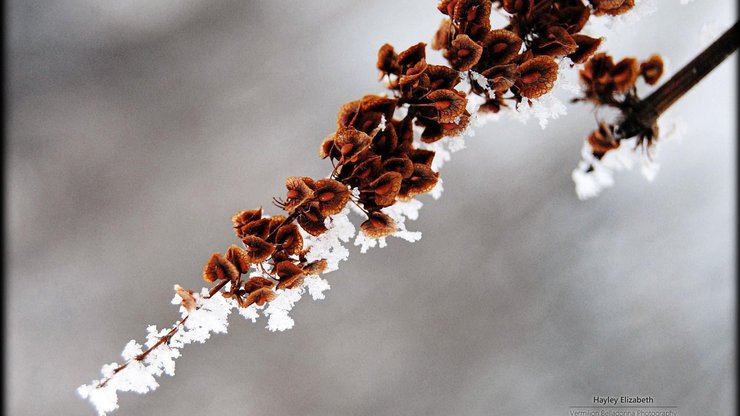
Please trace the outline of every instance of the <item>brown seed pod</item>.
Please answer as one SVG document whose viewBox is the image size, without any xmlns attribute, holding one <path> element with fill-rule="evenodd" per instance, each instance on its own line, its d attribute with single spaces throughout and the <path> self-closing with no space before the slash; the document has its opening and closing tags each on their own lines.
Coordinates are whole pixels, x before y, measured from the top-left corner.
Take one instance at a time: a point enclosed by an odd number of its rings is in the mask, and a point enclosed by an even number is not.
<svg viewBox="0 0 740 416">
<path fill-rule="evenodd" d="M 459 71 L 466 71 L 472 68 L 477 63 L 481 56 L 483 48 L 477 43 L 471 39 L 468 35 L 460 34 L 452 41 L 450 46 L 444 50 L 443 55 L 450 63 L 452 67 Z"/>
<path fill-rule="evenodd" d="M 401 174 L 397 172 L 387 172 L 378 178 L 369 185 L 373 192 L 375 204 L 379 206 L 389 206 L 395 204 L 395 199 L 401 187 L 401 182 L 403 178 Z"/>
<path fill-rule="evenodd" d="M 497 29 L 488 32 L 482 41 L 482 45 L 483 49 L 479 67 L 486 69 L 492 66 L 504 64 L 511 62 L 518 54 L 522 46 L 523 42 L 521 38 L 513 32 L 503 29 Z"/>
<path fill-rule="evenodd" d="M 518 66 L 515 64 L 506 64 L 494 66 L 482 72 L 481 75 L 485 77 L 488 81 L 489 88 L 497 92 L 505 92 L 514 85 L 515 81 L 519 76 L 517 70 Z"/>
<path fill-rule="evenodd" d="M 434 37 L 430 46 L 434 50 L 441 50 L 445 49 L 450 45 L 451 37 L 451 21 L 445 17 L 442 21 Z"/>
<path fill-rule="evenodd" d="M 244 283 L 243 289 L 247 294 L 261 288 L 273 288 L 274 283 L 268 279 L 260 276 L 254 276 Z"/>
<path fill-rule="evenodd" d="M 327 231 L 327 229 L 324 223 L 325 217 L 320 212 L 316 203 L 313 203 L 303 207 L 297 218 L 297 221 L 302 228 L 309 234 L 316 237 Z"/>
<path fill-rule="evenodd" d="M 391 235 L 397 231 L 396 223 L 391 217 L 379 211 L 374 211 L 369 214 L 369 218 L 361 224 L 360 229 L 366 236 L 373 238 L 379 238 Z"/>
<path fill-rule="evenodd" d="M 324 158 L 330 157 L 333 159 L 339 159 L 341 156 L 338 149 L 334 145 L 335 134 L 331 134 L 325 138 L 321 145 L 319 149 L 319 155 L 321 159 L 326 159 Z"/>
<path fill-rule="evenodd" d="M 538 54 L 547 55 L 554 57 L 559 57 L 568 55 L 574 53 L 577 49 L 577 43 L 564 27 L 552 26 L 547 28 L 545 35 L 537 39 L 535 44 L 535 48 Z"/>
<path fill-rule="evenodd" d="M 449 137 L 460 135 L 464 131 L 468 124 L 470 115 L 466 110 L 456 120 L 455 122 L 449 123 L 440 123 L 441 131 L 444 136 Z"/>
<path fill-rule="evenodd" d="M 401 174 L 402 178 L 406 178 L 410 176 L 413 172 L 413 163 L 408 157 L 404 155 L 403 157 L 396 157 L 387 159 L 383 164 L 383 169 L 390 172 L 397 172 Z"/>
<path fill-rule="evenodd" d="M 326 269 L 328 265 L 327 261 L 322 259 L 306 264 L 303 268 L 304 273 L 308 276 L 311 275 L 319 275 L 323 273 Z"/>
<path fill-rule="evenodd" d="M 648 60 L 641 63 L 640 66 L 640 74 L 648 85 L 653 85 L 656 83 L 663 74 L 664 66 L 663 61 L 660 55 L 652 55 Z"/>
<path fill-rule="evenodd" d="M 435 155 L 435 151 L 424 149 L 419 149 L 415 148 L 410 150 L 407 155 L 415 165 L 418 164 L 424 164 L 430 168 Z"/>
<path fill-rule="evenodd" d="M 400 53 L 399 52 L 397 63 L 404 69 L 414 66 L 421 61 L 425 59 L 425 51 L 426 43 L 421 42 L 417 44 L 412 46 Z"/>
<path fill-rule="evenodd" d="M 547 56 L 537 56 L 519 65 L 518 70 L 520 77 L 515 83 L 521 96 L 528 98 L 538 98 L 551 90 L 557 77 L 558 66 L 553 59 Z"/>
<path fill-rule="evenodd" d="M 583 3 L 579 1 L 577 2 L 572 2 L 572 4 L 561 8 L 559 4 L 556 4 L 557 10 L 557 22 L 565 28 L 569 33 L 574 34 L 580 32 L 588 21 L 591 13 L 590 8 L 583 4 Z"/>
<path fill-rule="evenodd" d="M 291 261 L 284 261 L 277 264 L 275 269 L 280 281 L 276 284 L 278 289 L 292 289 L 301 285 L 305 276 L 305 274 L 302 268 L 296 265 Z"/>
<path fill-rule="evenodd" d="M 598 129 L 592 132 L 587 139 L 588 142 L 592 149 L 592 153 L 596 158 L 600 159 L 609 151 L 618 147 L 619 147 L 619 141 L 615 139 L 613 133 L 615 127 L 604 122 L 601 122 Z"/>
<path fill-rule="evenodd" d="M 261 238 L 266 239 L 269 233 L 269 229 L 270 219 L 266 218 L 252 221 L 238 228 L 236 231 L 238 237 L 243 239 L 245 237 L 249 235 Z"/>
<path fill-rule="evenodd" d="M 250 267 L 249 257 L 245 250 L 235 245 L 230 245 L 226 252 L 225 257 L 228 261 L 234 265 L 240 274 L 244 274 L 248 272 Z"/>
<path fill-rule="evenodd" d="M 625 58 L 616 64 L 610 73 L 614 87 L 614 91 L 618 93 L 624 93 L 633 87 L 640 73 L 639 67 L 636 58 Z"/>
<path fill-rule="evenodd" d="M 351 127 L 342 127 L 337 130 L 334 135 L 334 146 L 339 152 L 341 156 L 341 160 L 356 162 L 360 154 L 370 146 L 371 140 L 369 136 L 363 132 Z"/>
<path fill-rule="evenodd" d="M 379 49 L 378 54 L 377 68 L 381 72 L 381 76 L 388 74 L 393 74 L 398 75 L 400 72 L 400 68 L 397 61 L 398 56 L 395 52 L 394 48 L 389 44 L 386 43 Z"/>
<path fill-rule="evenodd" d="M 342 183 L 332 179 L 322 179 L 317 181 L 316 182 L 315 199 L 318 203 L 318 207 L 321 214 L 323 216 L 333 215 L 339 213 L 345 206 L 349 200 L 350 196 L 350 193 L 346 186 L 342 184 Z"/>
<path fill-rule="evenodd" d="M 252 221 L 259 220 L 262 216 L 262 207 L 252 210 L 244 210 L 238 212 L 232 216 L 232 221 L 234 225 L 234 228 L 238 228 Z"/>
<path fill-rule="evenodd" d="M 286 217 L 281 215 L 277 215 L 269 218 L 270 221 L 269 226 L 269 235 L 273 236 L 268 240 L 273 241 L 274 237 L 274 233 L 276 232 L 277 228 L 281 226 L 286 219 Z"/>
<path fill-rule="evenodd" d="M 454 9 L 453 19 L 460 27 L 462 32 L 468 34 L 475 39 L 480 39 L 490 28 L 491 0 L 459 0 Z"/>
<path fill-rule="evenodd" d="M 534 0 L 503 0 L 502 6 L 506 12 L 513 14 L 518 14 L 522 16 L 528 15 L 534 8 Z"/>
<path fill-rule="evenodd" d="M 438 113 L 438 121 L 440 122 L 447 123 L 454 122 L 456 118 L 460 117 L 464 111 L 467 103 L 466 99 L 457 94 L 455 90 L 437 90 L 428 94 L 426 98 L 430 100 Z"/>
<path fill-rule="evenodd" d="M 354 178 L 356 178 L 361 181 L 371 180 L 379 175 L 382 171 L 381 161 L 381 157 L 376 155 L 369 157 L 364 161 L 357 165 L 354 169 L 351 175 Z"/>
<path fill-rule="evenodd" d="M 460 0 L 441 0 L 438 4 L 437 9 L 442 13 L 446 15 L 451 17 L 454 15 L 454 11 L 456 6 L 459 1 Z"/>
<path fill-rule="evenodd" d="M 371 150 L 377 154 L 382 155 L 390 155 L 395 151 L 398 145 L 398 138 L 393 123 L 387 123 L 385 129 L 377 133 L 372 139 Z"/>
<path fill-rule="evenodd" d="M 303 244 L 303 239 L 298 228 L 295 224 L 286 224 L 279 228 L 276 234 L 275 241 L 280 250 L 288 254 L 296 254 L 301 251 Z"/>
<path fill-rule="evenodd" d="M 399 79 L 399 83 L 402 88 L 415 88 L 419 86 L 419 83 L 423 76 L 428 66 L 425 59 L 422 59 L 414 65 L 408 68 L 405 72 Z"/>
<path fill-rule="evenodd" d="M 251 304 L 255 304 L 259 306 L 263 306 L 267 303 L 273 301 L 277 296 L 272 289 L 267 287 L 263 287 L 255 290 L 250 293 L 244 305 L 242 306 L 247 307 L 251 305 Z"/>
<path fill-rule="evenodd" d="M 207 262 L 202 273 L 203 280 L 209 283 L 212 283 L 218 280 L 236 280 L 239 276 L 239 272 L 236 267 L 219 253 L 214 253 Z"/>
<path fill-rule="evenodd" d="M 414 172 L 411 177 L 403 180 L 399 195 L 403 198 L 412 198 L 413 196 L 431 191 L 438 181 L 439 174 L 435 172 L 427 165 L 417 163 L 414 166 Z"/>
<path fill-rule="evenodd" d="M 250 263 L 260 263 L 266 260 L 275 250 L 275 246 L 261 238 L 253 236 L 245 236 L 242 240 L 247 247 L 246 252 Z"/>
<path fill-rule="evenodd" d="M 194 312 L 197 308 L 197 303 L 193 295 L 193 290 L 187 290 L 176 284 L 174 287 L 177 295 L 181 298 L 181 305 L 189 312 Z"/>
<path fill-rule="evenodd" d="M 572 62 L 578 64 L 586 62 L 595 52 L 602 42 L 602 38 L 593 38 L 585 35 L 577 34 L 572 35 L 572 36 L 577 45 L 576 51 L 568 55 Z"/>
<path fill-rule="evenodd" d="M 432 90 L 443 89 L 453 89 L 460 81 L 460 76 L 458 71 L 453 70 L 453 69 L 443 65 L 428 65 L 425 73 L 429 76 L 430 82 L 429 88 Z"/>
<path fill-rule="evenodd" d="M 615 16 L 625 13 L 633 8 L 635 4 L 633 0 L 591 0 L 595 8 L 594 15 L 598 16 L 606 14 L 608 15 Z"/>
<path fill-rule="evenodd" d="M 291 176 L 286 179 L 286 184 L 287 192 L 286 196 L 287 198 L 284 206 L 287 211 L 292 212 L 294 209 L 313 197 L 313 192 L 304 179 L 300 177 Z"/>
<path fill-rule="evenodd" d="M 502 93 L 496 93 L 494 97 L 486 99 L 488 100 L 480 106 L 478 111 L 484 113 L 488 112 L 489 113 L 498 113 L 502 107 L 507 107 Z"/>
</svg>

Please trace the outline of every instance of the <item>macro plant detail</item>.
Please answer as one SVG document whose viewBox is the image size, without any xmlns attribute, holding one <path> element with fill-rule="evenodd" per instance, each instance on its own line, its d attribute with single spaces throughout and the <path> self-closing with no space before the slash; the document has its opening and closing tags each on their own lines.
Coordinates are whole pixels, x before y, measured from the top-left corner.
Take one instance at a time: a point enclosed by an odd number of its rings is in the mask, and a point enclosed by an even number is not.
<svg viewBox="0 0 740 416">
<path fill-rule="evenodd" d="M 351 240 L 364 252 L 373 247 L 385 245 L 385 238 L 392 236 L 415 242 L 422 234 L 406 230 L 406 222 L 417 218 L 421 204 L 416 197 L 430 192 L 437 199 L 443 190 L 439 170 L 451 153 L 463 147 L 462 136 L 471 135 L 473 126 L 502 111 L 527 111 L 555 88 L 560 71 L 577 70 L 585 93 L 573 100 L 618 110 L 620 119 L 600 122 L 584 143 L 586 157 L 573 174 L 581 197 L 594 196 L 603 185 L 592 177 L 600 172 L 602 160 L 632 138 L 647 156 L 658 138 L 657 117 L 679 97 L 639 99 L 636 83 L 640 77 L 649 85 L 657 84 L 663 72 L 663 60 L 656 54 L 641 62 L 631 57 L 616 61 L 606 53 L 597 53 L 602 39 L 580 33 L 593 16 L 619 16 L 635 8 L 633 0 L 613 1 L 550 0 L 542 1 L 441 0 L 437 8 L 445 16 L 430 46 L 441 53 L 450 66 L 427 64 L 427 45 L 423 41 L 398 52 L 387 43 L 378 50 L 377 68 L 390 93 L 385 96 L 368 95 L 340 106 L 336 130 L 319 145 L 318 154 L 332 165 L 327 178 L 287 177 L 283 196 L 273 198 L 273 205 L 284 212 L 267 216 L 262 208 L 239 211 L 231 219 L 235 235 L 243 243 L 212 254 L 203 267 L 202 279 L 211 286 L 198 292 L 175 285 L 173 304 L 180 305 L 181 319 L 169 328 L 148 327 L 145 345 L 130 341 L 123 350 L 124 363 L 103 366 L 103 378 L 77 389 L 82 396 L 91 400 L 101 415 L 117 409 L 117 390 L 145 393 L 159 386 L 155 377 L 174 374 L 175 362 L 184 344 L 207 341 L 211 333 L 227 332 L 228 315 L 234 310 L 254 323 L 261 313 L 267 318 L 267 329 L 280 332 L 294 326 L 288 312 L 305 293 L 322 300 L 330 284 L 320 276 L 335 270 L 350 255 L 344 245 Z M 496 29 L 491 28 L 491 13 L 506 15 L 509 25 Z M 725 40 L 725 56 L 737 48 L 735 27 Z M 351 212 L 360 217 L 359 233 L 349 216 Z"/>
</svg>

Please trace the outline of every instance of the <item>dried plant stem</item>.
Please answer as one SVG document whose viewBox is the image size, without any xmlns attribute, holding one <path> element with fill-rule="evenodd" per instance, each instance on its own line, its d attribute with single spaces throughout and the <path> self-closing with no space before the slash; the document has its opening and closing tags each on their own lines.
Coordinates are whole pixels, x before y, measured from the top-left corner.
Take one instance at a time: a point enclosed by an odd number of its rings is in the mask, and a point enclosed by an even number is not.
<svg viewBox="0 0 740 416">
<path fill-rule="evenodd" d="M 736 51 L 739 45 L 738 34 L 738 23 L 736 22 L 731 28 L 650 95 L 644 99 L 634 104 L 619 127 L 625 138 L 636 136 L 641 132 L 651 128 L 655 123 L 658 117 L 728 57 Z"/>
</svg>

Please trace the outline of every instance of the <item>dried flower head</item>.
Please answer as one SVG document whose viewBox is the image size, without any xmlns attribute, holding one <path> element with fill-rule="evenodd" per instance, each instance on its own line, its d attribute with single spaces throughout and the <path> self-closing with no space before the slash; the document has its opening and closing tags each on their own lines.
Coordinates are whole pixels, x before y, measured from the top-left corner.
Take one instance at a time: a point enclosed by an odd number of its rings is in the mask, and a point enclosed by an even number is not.
<svg viewBox="0 0 740 416">
<path fill-rule="evenodd" d="M 635 4 L 633 0 L 590 0 L 595 7 L 594 14 L 598 16 L 605 14 L 615 16 L 625 13 L 633 8 Z"/>
<path fill-rule="evenodd" d="M 360 154 L 370 146 L 371 142 L 371 138 L 363 132 L 351 127 L 341 127 L 334 134 L 334 146 L 339 152 L 341 156 L 341 160 L 355 162 L 358 160 Z"/>
<path fill-rule="evenodd" d="M 255 220 L 247 223 L 236 229 L 236 233 L 239 238 L 243 238 L 247 236 L 253 236 L 261 238 L 266 239 L 269 233 L 270 218 L 262 218 L 264 219 Z"/>
<path fill-rule="evenodd" d="M 313 190 L 309 187 L 304 178 L 292 176 L 286 179 L 286 189 L 287 187 L 286 201 L 281 205 L 285 210 L 292 212 L 294 209 L 313 197 Z"/>
<path fill-rule="evenodd" d="M 379 211 L 374 211 L 369 213 L 368 219 L 361 224 L 360 229 L 366 236 L 373 238 L 379 238 L 391 235 L 397 231 L 397 227 L 395 221 L 387 215 Z"/>
<path fill-rule="evenodd" d="M 256 209 L 250 210 L 244 210 L 238 212 L 232 216 L 232 220 L 235 229 L 237 229 L 248 223 L 252 221 L 259 220 L 262 216 L 262 207 Z"/>
<path fill-rule="evenodd" d="M 514 85 L 515 81 L 519 78 L 518 67 L 516 64 L 504 64 L 494 66 L 482 72 L 481 75 L 487 79 L 489 88 L 494 91 L 499 92 L 505 92 Z"/>
<path fill-rule="evenodd" d="M 399 75 L 400 69 L 398 62 L 398 56 L 395 51 L 393 47 L 389 44 L 385 44 L 379 49 L 378 56 L 377 67 L 381 74 L 381 79 L 383 75 L 394 74 Z"/>
<path fill-rule="evenodd" d="M 636 58 L 625 58 L 618 62 L 610 73 L 615 92 L 620 93 L 624 93 L 633 87 L 640 73 L 639 67 Z"/>
<path fill-rule="evenodd" d="M 239 276 L 239 272 L 235 266 L 219 253 L 214 253 L 207 262 L 202 273 L 203 280 L 209 283 L 212 283 L 218 280 L 236 280 Z"/>
<path fill-rule="evenodd" d="M 553 59 L 547 56 L 537 56 L 519 65 L 518 70 L 520 77 L 516 82 L 520 96 L 530 98 L 538 98 L 551 90 L 557 77 L 558 66 Z"/>
<path fill-rule="evenodd" d="M 385 171 L 392 172 L 397 172 L 404 178 L 410 177 L 413 172 L 413 163 L 408 156 L 404 155 L 402 157 L 398 157 L 390 158 L 383 162 L 382 166 Z"/>
<path fill-rule="evenodd" d="M 435 186 L 438 180 L 439 174 L 434 172 L 428 165 L 416 163 L 414 166 L 414 172 L 409 178 L 402 181 L 402 185 L 399 194 L 400 198 L 410 198 L 414 196 L 428 192 Z"/>
</svg>

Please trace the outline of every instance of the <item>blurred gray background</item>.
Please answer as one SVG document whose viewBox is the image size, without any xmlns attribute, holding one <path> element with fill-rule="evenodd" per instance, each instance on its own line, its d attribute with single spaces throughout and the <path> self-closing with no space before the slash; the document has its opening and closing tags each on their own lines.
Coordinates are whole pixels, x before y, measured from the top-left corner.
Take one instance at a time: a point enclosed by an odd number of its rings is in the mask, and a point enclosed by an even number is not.
<svg viewBox="0 0 740 416">
<path fill-rule="evenodd" d="M 163 377 L 160 389 L 149 395 L 122 394 L 120 415 L 567 415 L 569 406 L 590 404 L 594 395 L 652 395 L 658 404 L 679 406 L 679 415 L 728 415 L 735 409 L 735 229 L 736 63 L 724 64 L 674 107 L 690 126 L 684 140 L 663 146 L 660 175 L 650 184 L 636 170 L 617 175 L 616 186 L 594 200 L 580 202 L 569 176 L 579 157 L 582 139 L 596 124 L 588 106 L 570 107 L 568 116 L 552 122 L 546 130 L 509 121 L 489 124 L 443 170 L 445 190 L 442 200 L 429 202 L 411 228 L 425 232 L 415 245 L 393 238 L 389 247 L 362 255 L 356 250 L 340 271 L 326 276 L 333 286 L 324 302 L 303 301 L 294 309 L 295 329 L 277 335 L 239 318 L 231 320 L 230 333 L 185 349 L 174 378 Z M 209 255 L 235 242 L 229 218 L 237 210 L 269 205 L 270 197 L 282 194 L 287 175 L 325 176 L 330 166 L 316 157 L 319 143 L 334 127 L 336 109 L 346 101 L 383 90 L 374 67 L 377 48 L 386 41 L 401 49 L 432 36 L 441 18 L 433 1 L 314 2 L 276 1 L 12 0 L 8 4 L 9 55 L 7 177 L 6 415 L 92 415 L 92 406 L 78 398 L 74 388 L 99 376 L 100 365 L 116 360 L 129 338 L 143 339 L 146 324 L 169 325 L 178 314 L 170 304 L 173 283 L 200 288 L 200 272 Z M 727 28 L 736 20 L 734 1 L 696 1 L 681 7 L 678 0 L 658 2 L 659 10 L 608 42 L 615 56 L 664 54 L 674 71 L 700 50 L 699 35 L 705 23 Z"/>
</svg>

